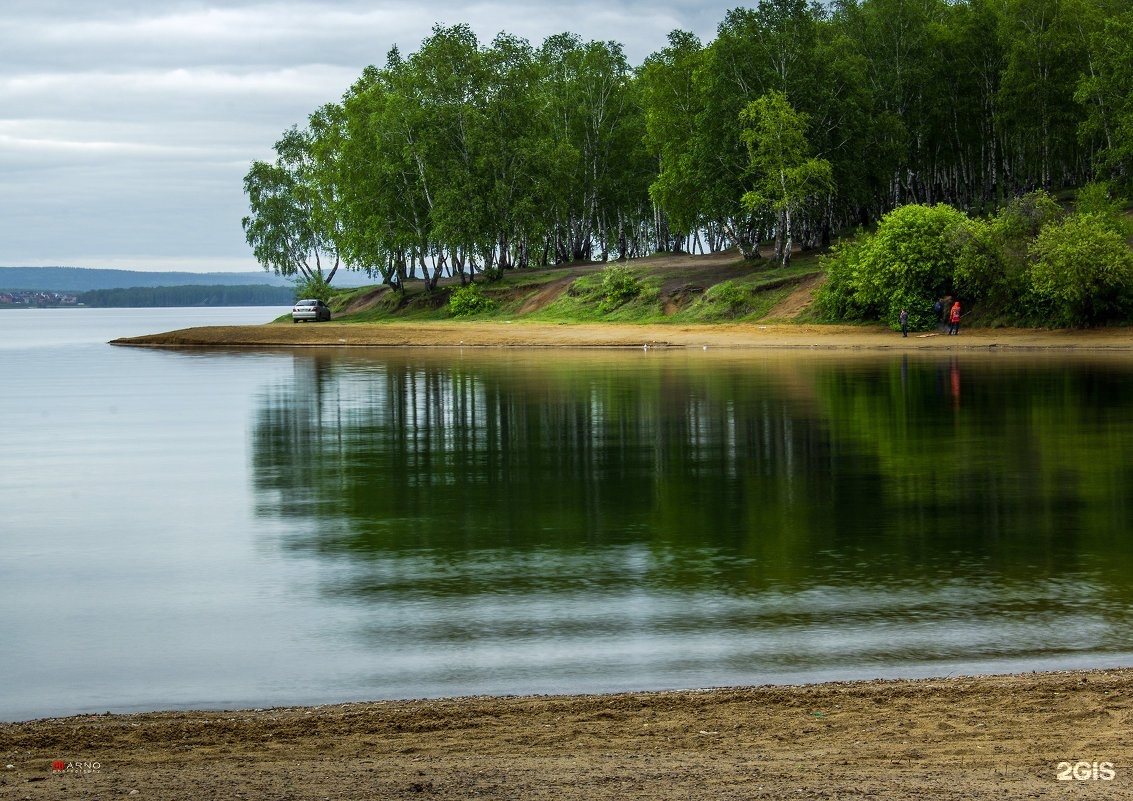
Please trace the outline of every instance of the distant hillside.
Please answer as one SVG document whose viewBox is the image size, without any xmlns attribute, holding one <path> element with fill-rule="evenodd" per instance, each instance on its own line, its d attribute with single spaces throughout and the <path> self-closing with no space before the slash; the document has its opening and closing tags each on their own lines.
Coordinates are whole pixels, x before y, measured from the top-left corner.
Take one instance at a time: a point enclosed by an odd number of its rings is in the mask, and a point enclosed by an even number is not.
<svg viewBox="0 0 1133 801">
<path fill-rule="evenodd" d="M 290 286 L 290 280 L 267 272 L 198 273 L 169 271 L 155 272 L 73 267 L 0 267 L 0 290 L 34 290 L 79 293 L 94 290 L 145 287 L 198 286 Z M 374 282 L 360 274 L 340 270 L 334 280 L 334 286 L 351 287 Z"/>
<path fill-rule="evenodd" d="M 94 290 L 145 287 L 196 285 L 234 285 L 287 286 L 289 282 L 278 276 L 264 272 L 219 273 L 155 272 L 69 267 L 0 267 L 0 290 L 37 290 L 73 292 L 77 293 Z"/>
<path fill-rule="evenodd" d="M 94 290 L 78 294 L 78 303 L 90 307 L 124 307 L 133 308 L 156 307 L 249 306 L 290 306 L 295 297 L 291 286 L 235 285 L 215 285 L 188 285 L 164 287 L 135 287 L 116 289 Z"/>
</svg>

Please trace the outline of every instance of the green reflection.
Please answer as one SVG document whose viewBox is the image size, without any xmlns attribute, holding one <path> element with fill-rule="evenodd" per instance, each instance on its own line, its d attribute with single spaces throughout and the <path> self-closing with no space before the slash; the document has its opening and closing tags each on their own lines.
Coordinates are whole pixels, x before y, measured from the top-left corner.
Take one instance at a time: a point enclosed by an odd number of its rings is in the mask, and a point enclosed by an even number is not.
<svg viewBox="0 0 1133 801">
<path fill-rule="evenodd" d="M 367 559 L 427 549 L 439 561 L 467 559 L 475 551 L 541 549 L 564 552 L 636 544 L 650 548 L 649 583 L 680 589 L 711 587 L 743 593 L 764 589 L 984 579 L 1021 581 L 1079 576 L 1102 581 L 1111 600 L 1129 599 L 1133 370 L 1120 362 L 968 355 L 918 358 L 796 352 L 781 354 L 518 352 L 445 351 L 420 353 L 393 351 L 364 356 L 323 353 L 295 355 L 293 379 L 263 392 L 254 432 L 254 473 L 260 513 L 311 520 L 313 533 L 294 547 Z M 529 579 L 509 573 L 510 592 Z"/>
</svg>

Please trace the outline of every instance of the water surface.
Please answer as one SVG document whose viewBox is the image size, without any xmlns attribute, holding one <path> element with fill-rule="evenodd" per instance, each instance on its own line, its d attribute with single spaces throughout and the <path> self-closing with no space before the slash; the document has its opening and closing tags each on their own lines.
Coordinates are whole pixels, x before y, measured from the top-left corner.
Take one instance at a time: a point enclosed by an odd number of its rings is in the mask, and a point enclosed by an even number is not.
<svg viewBox="0 0 1133 801">
<path fill-rule="evenodd" d="M 0 404 L 8 441 L 0 456 L 0 717 L 8 719 L 89 711 L 294 704 L 356 699 L 527 692 L 580 692 L 1133 664 L 1131 474 L 1133 370 L 1125 360 L 939 353 L 919 359 L 848 354 L 415 350 L 187 353 L 109 347 L 107 339 L 205 323 L 260 322 L 275 311 L 258 309 L 202 321 L 200 310 L 61 310 L 0 312 L 0 363 L 9 377 Z"/>
</svg>

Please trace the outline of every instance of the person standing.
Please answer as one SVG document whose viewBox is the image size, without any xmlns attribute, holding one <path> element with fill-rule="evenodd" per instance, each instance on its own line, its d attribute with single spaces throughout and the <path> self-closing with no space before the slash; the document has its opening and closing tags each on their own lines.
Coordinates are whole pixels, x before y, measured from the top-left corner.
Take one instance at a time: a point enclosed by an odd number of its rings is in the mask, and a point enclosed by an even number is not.
<svg viewBox="0 0 1133 801">
<path fill-rule="evenodd" d="M 902 308 L 899 314 L 899 321 L 902 334 L 903 337 L 907 337 L 908 325 L 908 313 L 906 309 Z"/>
<path fill-rule="evenodd" d="M 949 312 L 949 326 L 948 335 L 958 335 L 961 315 L 961 307 L 959 301 L 955 301 L 952 306 Z"/>
</svg>

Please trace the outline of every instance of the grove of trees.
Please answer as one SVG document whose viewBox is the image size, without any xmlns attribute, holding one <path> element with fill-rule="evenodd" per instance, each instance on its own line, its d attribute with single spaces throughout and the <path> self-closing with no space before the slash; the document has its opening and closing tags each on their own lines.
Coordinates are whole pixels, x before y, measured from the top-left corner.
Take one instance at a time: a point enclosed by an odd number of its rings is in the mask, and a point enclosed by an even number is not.
<svg viewBox="0 0 1133 801">
<path fill-rule="evenodd" d="M 274 162 L 255 162 L 244 179 L 251 210 L 243 222 L 247 240 L 264 268 L 328 283 L 339 266 L 368 273 L 396 287 L 415 275 L 432 288 L 440 278 L 580 260 L 624 259 L 661 251 L 707 251 L 736 247 L 745 255 L 788 259 L 792 242 L 808 249 L 829 243 L 835 232 L 873 224 L 900 206 L 948 204 L 957 214 L 992 218 L 1023 195 L 1104 181 L 1125 192 L 1133 169 L 1133 10 L 1127 0 L 840 0 L 824 5 L 797 0 L 761 0 L 756 7 L 729 10 L 711 44 L 675 30 L 665 46 L 634 68 L 617 42 L 588 42 L 565 32 L 536 45 L 504 32 L 485 45 L 464 25 L 436 28 L 413 55 L 390 50 L 384 65 L 367 67 L 338 103 L 325 105 L 279 138 Z M 1049 299 L 1067 294 L 1038 271 L 1030 287 Z M 1036 244 L 1032 255 L 1057 263 L 1052 244 Z M 765 241 L 774 241 L 774 254 L 760 252 Z"/>
</svg>

